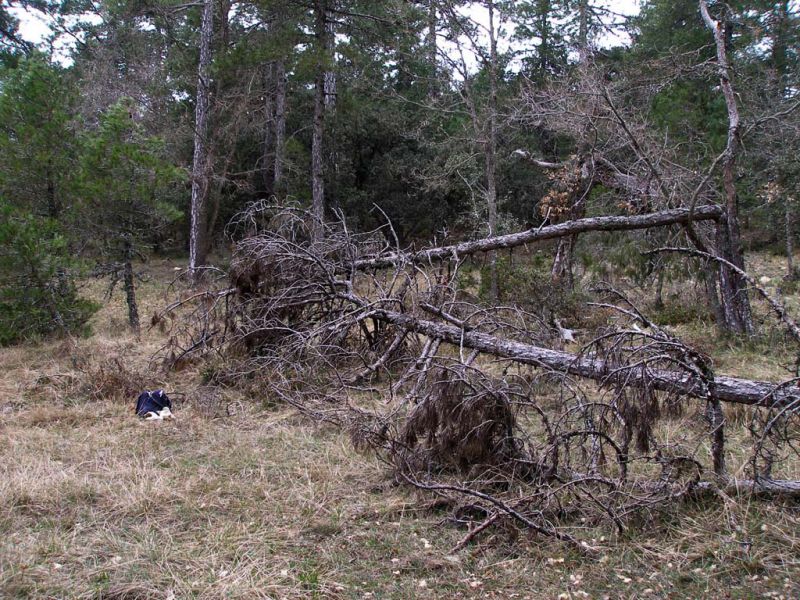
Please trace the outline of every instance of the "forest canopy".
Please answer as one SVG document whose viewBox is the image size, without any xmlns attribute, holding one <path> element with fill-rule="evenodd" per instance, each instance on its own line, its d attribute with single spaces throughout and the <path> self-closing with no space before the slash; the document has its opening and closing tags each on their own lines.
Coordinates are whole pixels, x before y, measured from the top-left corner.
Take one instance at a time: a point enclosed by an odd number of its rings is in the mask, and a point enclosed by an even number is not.
<svg viewBox="0 0 800 600">
<path fill-rule="evenodd" d="M 80 225 L 98 207 L 78 200 L 86 186 L 104 185 L 79 165 L 90 137 L 98 133 L 105 115 L 122 101 L 144 137 L 164 139 L 161 161 L 185 173 L 185 189 L 159 190 L 158 204 L 175 216 L 140 241 L 142 248 L 185 251 L 193 234 L 199 265 L 210 251 L 224 247 L 224 225 L 251 202 L 264 198 L 290 199 L 330 215 L 340 211 L 355 228 L 369 229 L 389 218 L 402 245 L 440 239 L 445 230 L 452 238 L 512 231 L 545 221 L 549 202 L 564 200 L 570 174 L 535 166 L 525 156 L 556 164 L 589 151 L 629 177 L 644 159 L 634 143 L 612 139 L 625 130 L 607 122 L 605 99 L 593 107 L 591 97 L 604 90 L 641 147 L 645 136 L 664 145 L 658 159 L 703 173 L 724 148 L 728 124 L 724 97 L 717 85 L 714 44 L 695 2 L 645 2 L 637 16 L 623 18 L 614 7 L 578 2 L 291 1 L 247 3 L 113 3 L 3 2 L 0 12 L 2 51 L 2 195 L 13 204 L 60 221 L 67 234 L 83 231 Z M 797 92 L 797 12 L 792 3 L 711 6 L 725 21 L 727 50 L 736 79 L 743 129 L 788 105 Z M 739 202 L 751 227 L 746 242 L 758 246 L 778 243 L 781 203 L 767 199 L 796 194 L 795 158 L 787 151 L 794 131 L 771 118 L 749 136 L 747 168 L 737 171 Z M 70 39 L 72 45 L 28 43 L 19 29 L 20 8 L 42 15 L 52 24 L 52 40 Z M 593 186 L 587 208 L 599 214 L 636 200 L 607 180 Z M 641 185 L 651 185 L 655 175 L 643 171 Z M 586 127 L 595 128 L 595 140 L 584 139 Z"/>
</svg>

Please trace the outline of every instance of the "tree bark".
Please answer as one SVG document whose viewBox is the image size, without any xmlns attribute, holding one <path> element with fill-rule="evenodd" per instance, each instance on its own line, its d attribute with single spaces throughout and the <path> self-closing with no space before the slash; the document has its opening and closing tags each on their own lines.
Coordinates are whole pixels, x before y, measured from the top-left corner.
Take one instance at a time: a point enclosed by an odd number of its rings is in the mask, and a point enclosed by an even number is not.
<svg viewBox="0 0 800 600">
<path fill-rule="evenodd" d="M 688 396 L 706 400 L 708 395 L 705 387 L 685 373 L 663 370 L 651 370 L 646 381 L 639 369 L 627 370 L 617 375 L 611 374 L 616 366 L 603 360 L 540 347 L 450 325 L 417 318 L 409 314 L 379 309 L 369 312 L 369 317 L 457 346 L 473 349 L 484 353 L 518 362 L 607 383 L 620 383 L 626 386 L 638 387 L 647 385 L 652 389 L 675 392 Z M 717 401 L 757 406 L 782 406 L 790 402 L 800 400 L 797 388 L 782 388 L 772 383 L 722 376 L 716 376 L 713 382 L 713 396 Z"/>
<path fill-rule="evenodd" d="M 262 180 L 266 196 L 272 196 L 274 192 L 275 143 L 276 107 L 276 90 L 277 86 L 276 75 L 276 62 L 268 61 L 263 65 L 264 89 L 264 110 L 265 116 L 262 161 Z"/>
<path fill-rule="evenodd" d="M 788 192 L 784 189 L 785 234 L 785 244 L 787 263 L 787 278 L 792 280 L 796 279 L 796 275 L 794 263 L 794 226 L 794 217 L 792 207 L 792 203 L 793 199 Z"/>
<path fill-rule="evenodd" d="M 196 100 L 192 184 L 190 237 L 189 252 L 189 270 L 194 281 L 198 278 L 198 268 L 207 264 L 207 246 L 204 239 L 206 205 L 209 189 L 208 123 L 210 110 L 210 68 L 212 57 L 213 19 L 214 0 L 204 0 L 200 36 L 200 54 L 199 58 Z"/>
<path fill-rule="evenodd" d="M 644 229 L 686 223 L 690 221 L 717 220 L 724 214 L 719 206 L 704 206 L 693 209 L 672 209 L 643 215 L 594 217 L 580 219 L 546 227 L 534 228 L 521 232 L 463 242 L 448 246 L 433 248 L 412 253 L 394 252 L 373 258 L 356 260 L 352 267 L 359 270 L 391 267 L 403 263 L 424 264 L 472 255 L 481 252 L 512 248 L 539 241 L 553 239 L 591 231 L 612 231 Z"/>
<path fill-rule="evenodd" d="M 497 32 L 495 28 L 495 6 L 493 0 L 487 0 L 489 23 L 489 40 L 490 44 L 488 122 L 488 129 L 485 147 L 485 165 L 487 189 L 488 225 L 488 234 L 490 238 L 497 235 L 497 199 L 496 176 L 497 124 L 497 79 L 498 75 Z M 497 302 L 499 296 L 496 252 L 492 251 L 489 253 L 490 275 L 490 297 L 493 302 Z"/>
<path fill-rule="evenodd" d="M 439 92 L 438 79 L 438 70 L 437 65 L 438 51 L 436 34 L 437 26 L 437 0 L 428 0 L 428 16 L 426 40 L 427 57 L 430 71 L 430 78 L 428 86 L 428 95 L 432 98 L 437 97 Z"/>
<path fill-rule="evenodd" d="M 140 322 L 135 292 L 135 283 L 132 262 L 134 254 L 133 250 L 133 246 L 130 234 L 125 234 L 124 241 L 123 285 L 124 287 L 128 309 L 128 314 L 129 324 L 133 331 L 138 334 L 140 330 Z"/>
<path fill-rule="evenodd" d="M 728 127 L 726 147 L 723 162 L 723 184 L 725 213 L 724 226 L 718 239 L 724 235 L 725 239 L 721 239 L 721 256 L 744 271 L 744 262 L 738 215 L 738 201 L 735 181 L 736 175 L 736 162 L 740 144 L 740 116 L 733 86 L 726 41 L 731 33 L 729 24 L 711 17 L 706 0 L 699 0 L 700 9 L 704 22 L 713 35 L 715 42 L 720 85 L 725 100 L 728 119 Z M 754 327 L 746 282 L 728 268 L 721 266 L 720 271 L 720 291 L 728 328 L 733 332 L 750 335 L 754 334 Z"/>
<path fill-rule="evenodd" d="M 659 310 L 664 309 L 663 291 L 665 276 L 665 268 L 663 265 L 658 268 L 656 287 L 655 308 Z"/>
<path fill-rule="evenodd" d="M 315 79 L 314 104 L 312 131 L 312 166 L 311 170 L 312 182 L 312 214 L 315 220 L 313 227 L 313 235 L 316 240 L 322 235 L 322 224 L 324 220 L 325 203 L 324 192 L 324 173 L 323 150 L 324 117 L 326 101 L 325 95 L 326 83 L 327 42 L 328 30 L 326 22 L 327 6 L 326 0 L 315 0 L 315 36 L 317 60 Z"/>
<path fill-rule="evenodd" d="M 286 80 L 285 63 L 283 59 L 278 59 L 275 64 L 275 77 L 274 150 L 273 185 L 273 193 L 281 200 L 285 195 L 284 182 L 284 171 L 286 127 Z"/>
<path fill-rule="evenodd" d="M 708 307 L 714 317 L 716 325 L 720 328 L 725 328 L 725 318 L 720 299 L 717 286 L 718 282 L 718 278 L 715 274 L 716 269 L 712 268 L 711 264 L 707 264 L 703 270 L 705 277 L 705 281 L 706 295 Z"/>
<path fill-rule="evenodd" d="M 579 30 L 578 34 L 579 52 L 579 63 L 584 66 L 588 63 L 588 37 L 589 13 L 587 4 L 587 0 L 580 0 L 578 10 L 579 8 Z"/>
<path fill-rule="evenodd" d="M 325 66 L 324 75 L 324 97 L 326 110 L 332 111 L 336 107 L 337 97 L 337 84 L 336 73 L 332 67 L 334 60 L 335 32 L 335 22 L 326 8 L 325 14 L 325 33 L 323 46 Z M 326 3 L 330 1 L 326 0 Z"/>
<path fill-rule="evenodd" d="M 786 93 L 789 51 L 789 46 L 788 39 L 790 31 L 789 6 L 789 0 L 779 0 L 774 10 L 774 32 L 772 38 L 772 48 L 771 53 L 772 65 L 775 70 L 776 80 L 776 89 L 778 98 L 782 100 Z"/>
</svg>

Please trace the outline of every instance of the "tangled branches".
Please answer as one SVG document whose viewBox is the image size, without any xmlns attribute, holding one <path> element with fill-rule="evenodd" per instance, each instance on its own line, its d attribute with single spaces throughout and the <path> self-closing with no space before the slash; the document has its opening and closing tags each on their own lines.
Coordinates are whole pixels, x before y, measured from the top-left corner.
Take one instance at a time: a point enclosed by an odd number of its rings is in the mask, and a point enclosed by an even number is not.
<svg viewBox="0 0 800 600">
<path fill-rule="evenodd" d="M 230 383 L 255 382 L 263 391 L 315 417 L 349 429 L 356 448 L 374 453 L 392 467 L 399 480 L 447 497 L 454 505 L 453 520 L 472 527 L 462 543 L 503 520 L 571 544 L 581 552 L 592 552 L 578 532 L 588 524 L 610 522 L 621 532 L 634 515 L 646 514 L 706 489 L 732 487 L 754 491 L 800 490 L 794 482 L 775 482 L 778 477 L 797 477 L 785 451 L 797 429 L 795 417 L 800 402 L 795 383 L 780 385 L 717 376 L 711 360 L 652 322 L 619 292 L 608 288 L 596 290 L 598 301 L 591 306 L 606 322 L 576 354 L 546 347 L 563 342 L 563 329 L 534 310 L 481 304 L 459 281 L 465 260 L 455 252 L 451 260 L 422 261 L 395 248 L 390 226 L 361 236 L 350 233 L 344 223 L 313 223 L 311 216 L 295 208 L 250 214 L 242 222 L 250 234 L 237 245 L 230 271 L 230 286 L 199 298 L 207 308 L 199 319 L 204 351 L 224 352 L 225 359 L 216 380 Z M 759 406 L 750 431 L 755 442 L 750 464 L 752 480 L 732 480 L 726 471 L 725 401 Z M 198 353 L 195 340 L 181 355 Z M 320 227 L 325 235 L 311 236 Z"/>
</svg>

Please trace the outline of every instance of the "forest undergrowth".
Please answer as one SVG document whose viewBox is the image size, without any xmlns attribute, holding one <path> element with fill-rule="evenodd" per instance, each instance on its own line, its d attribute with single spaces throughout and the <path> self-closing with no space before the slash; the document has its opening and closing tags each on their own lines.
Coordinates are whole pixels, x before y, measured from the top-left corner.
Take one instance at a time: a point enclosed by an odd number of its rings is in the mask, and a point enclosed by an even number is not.
<svg viewBox="0 0 800 600">
<path fill-rule="evenodd" d="M 748 496 L 702 497 L 648 510 L 621 535 L 609 524 L 587 525 L 584 534 L 602 551 L 588 558 L 557 541 L 502 527 L 454 552 L 467 531 L 454 522 L 448 502 L 397 484 L 383 462 L 354 452 L 346 432 L 313 421 L 271 397 L 268 389 L 208 391 L 201 367 L 189 367 L 164 375 L 149 363 L 164 337 L 156 327 L 143 331 L 140 340 L 124 331 L 125 316 L 119 299 L 114 299 L 93 317 L 91 338 L 20 345 L 0 352 L 0 597 L 39 598 L 365 598 L 467 597 L 538 598 L 796 597 L 800 591 L 800 518 L 795 500 L 762 500 Z M 723 373 L 777 381 L 784 377 L 780 344 L 754 343 L 748 346 L 715 337 L 712 326 L 690 321 L 674 327 L 689 339 L 699 340 Z M 136 390 L 159 386 L 173 393 L 177 405 L 175 421 L 143 422 L 132 413 Z M 166 290 L 180 264 L 157 260 L 143 267 L 149 278 L 139 286 L 144 316 L 164 305 Z M 754 270 L 780 285 L 778 259 L 763 255 L 753 257 Z M 747 419 L 728 417 L 742 427 L 728 426 L 728 449 L 733 455 Z M 99 300 L 104 290 L 101 282 L 89 281 L 82 292 Z"/>
</svg>

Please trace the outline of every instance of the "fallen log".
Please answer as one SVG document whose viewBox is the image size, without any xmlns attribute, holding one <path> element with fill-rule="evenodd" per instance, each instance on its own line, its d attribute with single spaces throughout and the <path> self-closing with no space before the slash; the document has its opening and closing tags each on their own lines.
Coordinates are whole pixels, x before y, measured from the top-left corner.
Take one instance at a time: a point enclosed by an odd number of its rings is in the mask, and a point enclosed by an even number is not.
<svg viewBox="0 0 800 600">
<path fill-rule="evenodd" d="M 759 479 L 755 480 L 749 479 L 738 479 L 733 477 L 725 478 L 720 482 L 711 482 L 701 481 L 694 485 L 693 489 L 698 492 L 706 492 L 719 490 L 732 495 L 741 493 L 753 495 L 770 495 L 791 496 L 795 497 L 800 496 L 800 481 L 785 480 Z"/>
<path fill-rule="evenodd" d="M 465 242 L 413 252 L 393 252 L 372 258 L 356 260 L 351 266 L 357 270 L 385 268 L 404 263 L 424 264 L 466 256 L 482 252 L 512 248 L 530 243 L 594 231 L 618 231 L 643 229 L 666 226 L 674 224 L 686 224 L 690 221 L 717 220 L 723 215 L 720 207 L 708 205 L 696 208 L 693 212 L 684 208 L 666 210 L 642 215 L 593 217 L 574 220 L 559 224 L 526 230 L 526 231 Z"/>
<path fill-rule="evenodd" d="M 647 376 L 639 369 L 614 371 L 618 365 L 612 365 L 603 359 L 544 348 L 450 325 L 417 318 L 411 315 L 377 308 L 368 314 L 372 318 L 461 347 L 527 364 L 606 383 L 623 383 L 627 386 L 648 386 L 656 390 L 673 392 L 692 397 L 706 398 L 704 387 L 700 381 L 686 373 L 648 368 Z M 800 404 L 800 388 L 787 388 L 777 384 L 718 375 L 713 381 L 714 399 L 725 402 L 764 407 L 782 407 L 794 402 Z"/>
</svg>

